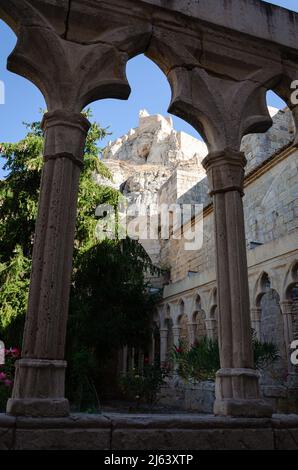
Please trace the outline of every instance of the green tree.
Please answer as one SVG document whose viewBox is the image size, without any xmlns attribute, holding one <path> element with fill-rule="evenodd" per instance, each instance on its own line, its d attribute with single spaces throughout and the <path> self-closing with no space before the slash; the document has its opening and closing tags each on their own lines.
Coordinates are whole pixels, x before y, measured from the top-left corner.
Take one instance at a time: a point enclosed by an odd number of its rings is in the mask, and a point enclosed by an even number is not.
<svg viewBox="0 0 298 470">
<path fill-rule="evenodd" d="M 100 140 L 107 134 L 107 130 L 100 127 L 97 123 L 93 123 L 87 137 L 84 154 L 84 167 L 81 174 L 78 201 L 78 209 L 75 240 L 73 277 L 71 294 L 67 349 L 69 363 L 68 386 L 70 393 L 81 405 L 84 393 L 82 385 L 85 381 L 94 397 L 97 393 L 96 387 L 100 380 L 100 371 L 105 367 L 105 363 L 121 345 L 129 344 L 137 347 L 146 343 L 150 330 L 150 317 L 155 304 L 155 298 L 150 295 L 144 273 L 153 269 L 149 257 L 137 242 L 130 240 L 107 240 L 99 241 L 96 236 L 97 220 L 95 216 L 96 207 L 100 204 L 108 204 L 117 209 L 120 193 L 108 185 L 104 186 L 97 183 L 94 175 L 98 174 L 107 179 L 112 179 L 112 175 L 99 158 L 102 150 L 99 146 Z M 4 169 L 7 175 L 0 183 L 0 337 L 10 344 L 20 346 L 27 304 L 35 224 L 37 213 L 42 164 L 43 136 L 39 121 L 27 126 L 27 134 L 24 139 L 17 143 L 0 143 L 0 155 L 5 158 Z"/>
</svg>

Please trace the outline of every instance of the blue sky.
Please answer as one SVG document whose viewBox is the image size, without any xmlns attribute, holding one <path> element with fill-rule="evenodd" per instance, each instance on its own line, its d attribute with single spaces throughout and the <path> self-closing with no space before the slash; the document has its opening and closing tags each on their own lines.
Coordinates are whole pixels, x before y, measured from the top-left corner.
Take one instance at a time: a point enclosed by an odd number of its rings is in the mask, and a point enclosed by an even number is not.
<svg viewBox="0 0 298 470">
<path fill-rule="evenodd" d="M 139 56 L 129 61 L 127 68 L 127 76 L 132 89 L 131 95 L 128 101 L 112 100 L 104 100 L 92 104 L 94 118 L 104 127 L 109 127 L 113 134 L 108 140 L 112 140 L 124 134 L 131 128 L 137 126 L 139 110 L 145 108 L 151 114 L 159 113 L 167 115 L 167 108 L 170 101 L 170 89 L 166 79 L 157 66 L 143 56 Z M 24 136 L 24 127 L 21 122 L 30 122 L 40 118 L 39 109 L 45 109 L 45 103 L 43 97 L 37 88 L 28 81 L 6 70 L 6 59 L 15 46 L 16 38 L 14 33 L 0 20 L 0 80 L 5 83 L 6 91 L 6 105 L 0 105 L 0 141 L 17 141 Z M 195 136 L 199 136 L 193 128 L 178 118 L 174 117 L 174 125 L 177 130 L 182 130 Z M 298 0 L 282 0 L 280 1 L 271 1 L 270 3 L 288 8 L 298 12 Z M 268 97 L 269 105 L 281 108 L 284 103 L 271 93 Z M 4 174 L 0 168 L 0 177 Z"/>
</svg>

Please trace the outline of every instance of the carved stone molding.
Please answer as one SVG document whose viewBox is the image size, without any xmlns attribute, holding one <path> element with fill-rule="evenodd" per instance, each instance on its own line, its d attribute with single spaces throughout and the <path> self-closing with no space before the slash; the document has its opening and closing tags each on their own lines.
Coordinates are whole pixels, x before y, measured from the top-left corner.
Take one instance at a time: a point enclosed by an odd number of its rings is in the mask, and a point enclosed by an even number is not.
<svg viewBox="0 0 298 470">
<path fill-rule="evenodd" d="M 209 153 L 202 163 L 207 172 L 210 190 L 210 195 L 213 195 L 217 193 L 222 193 L 235 190 L 243 194 L 244 176 L 245 176 L 244 169 L 247 161 L 243 152 L 236 152 L 231 149 L 226 149 L 225 151 L 219 152 Z"/>
</svg>

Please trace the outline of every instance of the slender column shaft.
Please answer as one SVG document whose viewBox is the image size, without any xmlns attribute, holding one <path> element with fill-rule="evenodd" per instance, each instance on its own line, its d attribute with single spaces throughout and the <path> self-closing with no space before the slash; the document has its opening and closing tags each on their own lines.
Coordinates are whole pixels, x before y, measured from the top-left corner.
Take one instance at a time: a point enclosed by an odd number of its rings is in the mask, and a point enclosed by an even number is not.
<svg viewBox="0 0 298 470">
<path fill-rule="evenodd" d="M 248 280 L 246 250 L 243 206 L 242 202 L 245 160 L 244 153 L 228 150 L 210 154 L 205 159 L 203 163 L 206 169 L 213 199 L 214 209 L 218 295 L 219 321 L 219 340 L 221 369 L 217 372 L 216 385 L 216 399 L 214 409 L 215 414 L 241 416 L 267 416 L 272 414 L 272 409 L 259 399 L 259 374 L 254 370 L 251 333 Z"/>
<path fill-rule="evenodd" d="M 150 348 L 149 353 L 149 362 L 150 364 L 154 364 L 155 360 L 155 335 L 153 331 L 151 338 Z"/>
<path fill-rule="evenodd" d="M 291 382 L 292 377 L 290 376 L 295 376 L 295 368 L 291 362 L 291 344 L 294 339 L 293 330 L 293 301 L 285 301 L 280 303 L 280 305 L 283 317 L 284 331 L 284 335 L 285 347 L 288 360 L 288 367 L 289 381 Z"/>
<path fill-rule="evenodd" d="M 80 171 L 82 166 L 85 141 L 90 124 L 81 114 L 74 114 L 59 110 L 45 115 L 42 125 L 45 133 L 44 163 L 41 183 L 39 205 L 35 234 L 28 308 L 25 325 L 22 353 L 22 357 L 16 364 L 16 376 L 12 399 L 8 401 L 7 410 L 10 414 L 19 415 L 62 416 L 68 414 L 68 402 L 64 397 L 64 380 L 66 364 L 64 355 L 72 265 L 72 261 Z"/>
<path fill-rule="evenodd" d="M 168 329 L 164 328 L 165 329 L 160 329 L 160 361 L 161 365 L 165 364 L 167 356 L 168 338 Z"/>
</svg>

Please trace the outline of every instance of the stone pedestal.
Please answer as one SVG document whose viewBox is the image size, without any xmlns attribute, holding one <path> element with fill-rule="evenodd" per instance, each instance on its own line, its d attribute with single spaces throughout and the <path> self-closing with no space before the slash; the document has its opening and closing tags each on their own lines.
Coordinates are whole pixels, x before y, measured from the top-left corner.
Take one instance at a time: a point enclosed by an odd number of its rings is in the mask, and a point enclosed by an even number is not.
<svg viewBox="0 0 298 470">
<path fill-rule="evenodd" d="M 227 149 L 225 151 L 212 153 L 207 156 L 203 162 L 207 173 L 214 204 L 216 250 L 219 320 L 219 337 L 221 370 L 218 371 L 216 379 L 216 399 L 214 409 L 215 414 L 219 415 L 244 416 L 271 416 L 272 408 L 260 399 L 259 386 L 259 374 L 253 370 L 253 357 L 251 333 L 249 298 L 245 235 L 243 207 L 242 202 L 243 191 L 244 171 L 246 160 L 243 153 Z"/>
<path fill-rule="evenodd" d="M 28 311 L 26 319 L 22 352 L 22 357 L 16 364 L 16 377 L 12 397 L 7 404 L 7 413 L 18 416 L 66 416 L 69 412 L 68 403 L 64 396 L 64 380 L 66 364 L 64 360 L 64 354 L 72 265 L 72 261 L 80 171 L 83 164 L 83 154 L 86 136 L 90 125 L 83 115 L 59 110 L 45 115 L 42 125 L 45 132 L 44 164 L 41 185 L 39 205 L 34 244 Z"/>
</svg>

